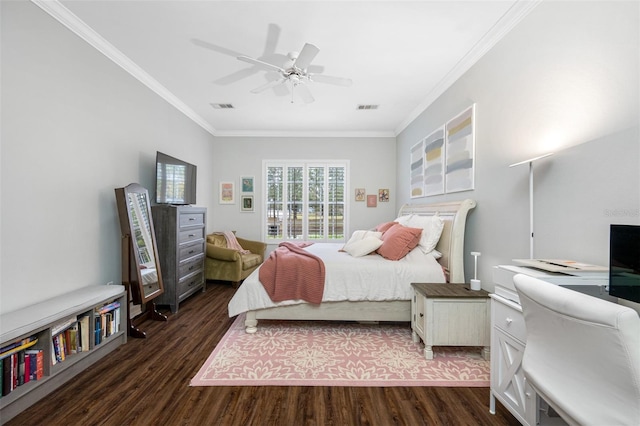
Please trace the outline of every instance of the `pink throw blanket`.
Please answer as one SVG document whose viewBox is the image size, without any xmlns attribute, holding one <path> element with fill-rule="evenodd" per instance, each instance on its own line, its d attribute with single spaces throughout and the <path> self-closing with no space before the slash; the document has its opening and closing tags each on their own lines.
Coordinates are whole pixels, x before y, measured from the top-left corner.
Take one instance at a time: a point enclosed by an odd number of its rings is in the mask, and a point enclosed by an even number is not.
<svg viewBox="0 0 640 426">
<path fill-rule="evenodd" d="M 243 254 L 247 254 L 251 252 L 250 251 L 242 248 L 235 235 L 232 231 L 225 231 L 221 233 L 225 236 L 225 237 L 227 245 L 227 248 L 233 249 L 238 251 Z"/>
<path fill-rule="evenodd" d="M 259 279 L 273 302 L 288 300 L 304 300 L 310 303 L 317 304 L 321 303 L 324 290 L 325 270 L 323 260 L 303 249 L 313 243 L 299 243 L 283 242 L 270 255 L 261 266 L 259 272 Z"/>
</svg>

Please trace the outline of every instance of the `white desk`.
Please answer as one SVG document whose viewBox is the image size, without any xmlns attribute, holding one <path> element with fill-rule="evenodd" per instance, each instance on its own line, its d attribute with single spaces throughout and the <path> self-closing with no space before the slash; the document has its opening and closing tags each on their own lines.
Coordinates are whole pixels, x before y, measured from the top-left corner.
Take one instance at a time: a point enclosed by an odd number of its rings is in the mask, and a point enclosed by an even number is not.
<svg viewBox="0 0 640 426">
<path fill-rule="evenodd" d="M 491 350 L 493 354 L 491 358 L 491 379 L 490 412 L 495 414 L 495 400 L 499 400 L 523 425 L 534 426 L 538 424 L 566 425 L 560 417 L 551 417 L 541 414 L 541 407 L 544 411 L 546 404 L 527 383 L 521 367 L 526 341 L 526 330 L 517 292 L 513 283 L 513 278 L 517 273 L 531 276 L 596 297 L 616 302 L 617 298 L 611 298 L 607 291 L 608 278 L 605 273 L 587 273 L 576 276 L 547 272 L 522 266 L 500 265 L 493 268 L 493 278 L 495 285 L 495 293 L 491 295 Z"/>
</svg>

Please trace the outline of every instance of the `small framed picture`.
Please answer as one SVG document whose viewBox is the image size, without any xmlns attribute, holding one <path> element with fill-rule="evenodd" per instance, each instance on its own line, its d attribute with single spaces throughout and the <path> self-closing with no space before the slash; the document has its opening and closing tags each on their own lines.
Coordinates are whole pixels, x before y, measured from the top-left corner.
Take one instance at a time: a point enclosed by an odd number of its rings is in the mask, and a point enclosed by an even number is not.
<svg viewBox="0 0 640 426">
<path fill-rule="evenodd" d="M 389 189 L 379 189 L 378 192 L 378 198 L 380 202 L 389 202 Z"/>
<path fill-rule="evenodd" d="M 241 192 L 244 193 L 253 193 L 254 191 L 254 177 L 252 176 L 243 176 L 240 178 L 241 184 Z"/>
<path fill-rule="evenodd" d="M 222 181 L 221 180 L 219 190 L 219 204 L 235 204 L 234 182 Z"/>
<path fill-rule="evenodd" d="M 365 201 L 365 189 L 363 188 L 356 188 L 355 191 L 355 201 L 357 202 L 361 202 Z"/>
<path fill-rule="evenodd" d="M 242 195 L 241 198 L 241 211 L 244 212 L 253 212 L 254 210 L 254 197 L 251 195 Z"/>
<path fill-rule="evenodd" d="M 366 196 L 367 198 L 367 207 L 377 207 L 377 195 L 373 194 L 370 194 Z"/>
</svg>

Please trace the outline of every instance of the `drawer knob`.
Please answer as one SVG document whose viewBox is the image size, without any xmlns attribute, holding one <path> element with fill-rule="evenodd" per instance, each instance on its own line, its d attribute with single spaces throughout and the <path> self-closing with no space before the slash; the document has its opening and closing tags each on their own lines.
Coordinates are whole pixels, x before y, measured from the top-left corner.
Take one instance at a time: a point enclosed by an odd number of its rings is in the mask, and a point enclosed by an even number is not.
<svg viewBox="0 0 640 426">
<path fill-rule="evenodd" d="M 421 313 L 419 314 L 421 318 L 425 316 L 423 315 L 425 314 Z"/>
<path fill-rule="evenodd" d="M 506 317 L 506 321 L 507 325 L 510 325 L 513 321 L 513 319 L 508 317 L 507 319 Z"/>
</svg>

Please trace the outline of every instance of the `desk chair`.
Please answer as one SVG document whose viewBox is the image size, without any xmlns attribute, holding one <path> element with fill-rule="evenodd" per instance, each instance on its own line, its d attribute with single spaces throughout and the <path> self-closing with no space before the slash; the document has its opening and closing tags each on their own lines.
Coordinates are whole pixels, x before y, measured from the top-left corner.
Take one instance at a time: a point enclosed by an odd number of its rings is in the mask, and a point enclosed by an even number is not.
<svg viewBox="0 0 640 426">
<path fill-rule="evenodd" d="M 519 274 L 513 278 L 521 302 L 527 333 L 527 338 L 522 365 L 525 378 L 534 390 L 567 422 L 572 425 L 640 426 L 640 317 L 633 309 L 560 287 L 538 279 Z"/>
</svg>

